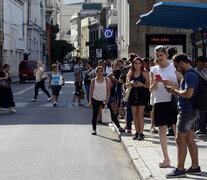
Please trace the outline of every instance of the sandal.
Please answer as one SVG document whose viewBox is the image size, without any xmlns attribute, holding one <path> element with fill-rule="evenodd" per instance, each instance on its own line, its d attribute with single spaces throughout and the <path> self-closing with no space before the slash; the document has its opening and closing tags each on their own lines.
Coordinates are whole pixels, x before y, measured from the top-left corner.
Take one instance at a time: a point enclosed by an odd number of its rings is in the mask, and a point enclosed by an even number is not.
<svg viewBox="0 0 207 180">
<path fill-rule="evenodd" d="M 167 160 L 163 160 L 163 161 L 159 163 L 159 167 L 162 168 L 170 167 L 170 160 L 169 159 Z"/>
</svg>

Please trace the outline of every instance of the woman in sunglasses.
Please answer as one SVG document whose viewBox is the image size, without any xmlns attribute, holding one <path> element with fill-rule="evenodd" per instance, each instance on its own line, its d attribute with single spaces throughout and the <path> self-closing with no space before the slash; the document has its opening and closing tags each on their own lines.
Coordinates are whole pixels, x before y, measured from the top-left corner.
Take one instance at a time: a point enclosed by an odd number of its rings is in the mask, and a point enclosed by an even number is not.
<svg viewBox="0 0 207 180">
<path fill-rule="evenodd" d="M 62 85 L 66 84 L 65 83 L 62 72 L 59 70 L 58 69 L 58 65 L 56 64 L 52 64 L 51 69 L 52 67 L 52 71 L 50 72 L 50 76 L 48 88 L 50 88 L 51 87 L 53 95 L 53 106 L 56 106 L 57 105 L 57 101 L 58 99 L 59 93 L 62 87 Z"/>
</svg>

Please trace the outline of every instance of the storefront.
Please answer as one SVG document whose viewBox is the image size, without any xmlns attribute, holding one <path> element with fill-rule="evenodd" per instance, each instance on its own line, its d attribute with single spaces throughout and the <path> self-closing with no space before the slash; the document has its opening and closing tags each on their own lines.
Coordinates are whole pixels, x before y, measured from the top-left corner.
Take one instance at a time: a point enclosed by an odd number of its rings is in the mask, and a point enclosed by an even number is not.
<svg viewBox="0 0 207 180">
<path fill-rule="evenodd" d="M 166 47 L 166 48 L 170 47 L 174 47 L 176 48 L 178 52 L 186 52 L 186 35 L 162 34 L 146 34 L 146 56 L 151 59 L 154 59 L 154 50 L 157 45 L 162 45 Z"/>
<path fill-rule="evenodd" d="M 163 27 L 180 29 L 193 30 L 193 33 L 191 34 L 192 48 L 192 57 L 195 61 L 198 56 L 202 55 L 206 57 L 207 55 L 207 30 L 206 32 L 207 24 L 207 4 L 199 3 L 190 3 L 168 2 L 162 2 L 154 4 L 153 9 L 149 12 L 140 16 L 140 18 L 136 24 L 141 25 Z M 186 44 L 187 38 L 181 35 L 168 35 L 164 35 L 158 34 L 160 35 L 146 35 L 146 56 L 151 57 L 153 45 L 163 44 L 164 45 L 176 45 L 178 50 L 183 48 L 183 52 L 186 52 Z"/>
</svg>

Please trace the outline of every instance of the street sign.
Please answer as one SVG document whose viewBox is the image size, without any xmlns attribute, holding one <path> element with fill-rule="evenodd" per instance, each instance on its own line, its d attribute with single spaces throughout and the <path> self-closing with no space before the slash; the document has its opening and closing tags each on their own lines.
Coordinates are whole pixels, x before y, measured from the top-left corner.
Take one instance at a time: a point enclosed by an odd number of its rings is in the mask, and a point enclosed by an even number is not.
<svg viewBox="0 0 207 180">
<path fill-rule="evenodd" d="M 102 58 L 102 49 L 96 49 L 96 58 Z"/>
</svg>

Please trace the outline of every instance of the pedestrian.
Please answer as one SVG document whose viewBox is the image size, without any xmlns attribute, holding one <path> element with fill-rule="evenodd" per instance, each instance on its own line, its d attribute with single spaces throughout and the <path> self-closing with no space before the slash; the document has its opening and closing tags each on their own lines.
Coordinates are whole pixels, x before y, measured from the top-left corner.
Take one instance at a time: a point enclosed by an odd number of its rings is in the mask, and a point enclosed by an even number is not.
<svg viewBox="0 0 207 180">
<path fill-rule="evenodd" d="M 124 132 L 124 129 L 121 127 L 117 118 L 114 114 L 114 113 L 109 102 L 110 94 L 109 80 L 105 77 L 103 75 L 103 67 L 99 66 L 96 69 L 96 78 L 92 79 L 90 89 L 89 103 L 88 106 L 92 105 L 93 111 L 92 124 L 93 132 L 92 130 L 92 135 L 96 135 L 97 134 L 96 129 L 97 119 L 99 111 L 100 106 L 102 106 L 107 105 L 110 109 L 112 121 L 113 121 L 119 130 L 120 132 Z"/>
<path fill-rule="evenodd" d="M 95 77 L 94 74 L 95 76 L 95 70 L 93 68 L 91 63 L 89 62 L 88 61 L 85 65 L 86 69 L 85 73 L 84 71 L 85 76 L 84 80 L 84 84 L 87 95 L 87 99 L 89 102 L 89 97 L 90 87 L 91 79 Z"/>
<path fill-rule="evenodd" d="M 146 104 L 147 106 L 148 99 L 147 99 L 149 84 L 149 76 L 148 72 L 145 72 L 144 69 L 142 60 L 140 57 L 136 57 L 133 61 L 132 64 L 131 69 L 127 75 L 126 85 L 127 89 L 130 85 L 132 87 L 130 92 L 129 99 L 129 103 L 132 109 L 134 123 L 136 132 L 134 138 L 133 136 L 133 140 L 144 140 L 144 136 L 143 132 L 144 128 L 144 111 Z"/>
<path fill-rule="evenodd" d="M 177 125 L 176 143 L 177 147 L 178 161 L 177 168 L 170 173 L 166 175 L 169 178 L 179 177 L 183 177 L 187 174 L 201 174 L 201 170 L 199 166 L 198 159 L 198 148 L 194 140 L 194 126 L 197 119 L 199 115 L 199 111 L 194 108 L 192 104 L 195 98 L 198 87 L 199 80 L 197 75 L 193 72 L 188 71 L 194 71 L 187 56 L 183 53 L 179 53 L 173 57 L 173 63 L 177 71 L 181 72 L 184 76 L 180 84 L 180 90 L 172 88 L 168 88 L 168 92 L 175 94 L 179 96 L 179 100 L 178 107 L 179 113 L 177 117 L 178 120 Z M 192 164 L 190 168 L 187 170 L 184 169 L 184 165 L 187 153 L 187 147 L 189 150 Z"/>
<path fill-rule="evenodd" d="M 151 68 L 150 77 L 150 92 L 155 92 L 154 103 L 154 118 L 155 126 L 158 127 L 159 132 L 159 137 L 162 150 L 164 158 L 159 164 L 159 167 L 162 168 L 169 167 L 170 165 L 170 161 L 167 148 L 167 138 L 166 134 L 167 128 L 168 125 L 172 125 L 174 132 L 176 131 L 177 111 L 177 110 L 172 108 L 171 102 L 172 96 L 171 94 L 167 92 L 165 86 L 169 85 L 174 86 L 177 88 L 179 88 L 178 80 L 179 82 L 183 76 L 180 73 L 176 71 L 174 65 L 167 60 L 167 52 L 164 46 L 157 46 L 154 51 L 155 55 L 159 62 L 158 65 L 155 66 Z"/>
<path fill-rule="evenodd" d="M 108 76 L 111 80 L 112 81 L 114 82 L 116 92 L 117 108 L 118 113 L 121 119 L 122 117 L 123 119 L 123 116 L 121 112 L 121 105 L 122 89 L 122 83 L 119 82 L 119 79 L 121 74 L 121 70 L 124 64 L 123 60 L 119 59 L 115 61 L 117 61 L 117 69 L 112 71 Z"/>
<path fill-rule="evenodd" d="M 56 64 L 52 64 L 51 69 L 52 67 L 52 71 L 50 73 L 50 77 L 48 86 L 49 90 L 51 88 L 53 96 L 53 106 L 56 106 L 57 104 L 58 99 L 60 91 L 62 87 L 62 85 L 66 84 L 65 83 L 64 78 L 62 72 L 58 69 L 58 65 Z M 62 81 L 62 83 L 59 82 Z"/>
<path fill-rule="evenodd" d="M 172 57 L 176 54 L 178 53 L 176 47 L 171 47 L 173 46 L 169 47 L 165 50 L 167 50 L 168 58 L 168 60 L 171 64 L 172 62 Z M 168 136 L 174 136 L 175 135 L 173 130 L 172 125 L 168 125 L 167 137 Z"/>
<path fill-rule="evenodd" d="M 42 61 L 38 61 L 37 63 L 37 67 L 34 71 L 33 73 L 34 73 L 36 81 L 35 86 L 35 93 L 34 98 L 29 101 L 34 102 L 38 101 L 37 100 L 37 99 L 39 88 L 41 88 L 41 89 L 48 97 L 48 101 L 51 101 L 52 98 L 49 92 L 46 90 L 45 85 L 45 80 L 43 79 L 43 75 L 44 71 Z"/>
<path fill-rule="evenodd" d="M 158 131 L 155 127 L 154 118 L 154 103 L 155 91 L 151 92 L 150 93 L 150 104 L 152 107 L 151 113 L 150 118 L 151 116 L 151 122 L 150 133 L 154 134 L 158 133 Z M 152 66 L 158 65 L 159 61 L 156 57 L 154 60 L 153 58 L 150 62 L 150 68 L 154 67 Z"/>
<path fill-rule="evenodd" d="M 9 108 L 9 112 L 12 113 L 16 112 L 17 111 L 12 108 L 16 106 L 15 105 L 13 98 L 13 95 L 11 87 L 11 83 L 12 81 L 10 77 L 9 71 L 10 67 L 10 65 L 6 64 L 4 64 L 2 68 L 2 71 L 0 71 L 0 81 L 5 81 L 6 85 L 7 83 L 7 88 L 0 88 L 0 115 L 2 112 L 2 108 Z"/>
<path fill-rule="evenodd" d="M 82 59 L 79 57 L 77 57 L 76 60 L 76 65 L 74 67 L 74 73 L 75 89 L 75 93 L 73 97 L 72 103 L 73 103 L 77 100 L 75 99 L 78 98 L 78 103 L 80 106 L 81 98 L 82 83 L 83 79 L 82 66 Z"/>
<path fill-rule="evenodd" d="M 113 71 L 111 59 L 107 59 L 106 61 L 105 72 L 106 76 L 112 72 Z"/>
<path fill-rule="evenodd" d="M 196 125 L 195 130 L 196 130 L 195 134 L 206 134 L 206 124 L 207 112 L 204 112 L 200 111 L 199 113 L 199 117 L 197 121 L 196 120 Z M 206 58 L 204 56 L 200 56 L 197 58 L 195 71 L 202 77 L 206 80 L 207 80 L 207 72 L 204 68 L 204 66 L 206 62 Z"/>
<path fill-rule="evenodd" d="M 130 53 L 128 57 L 128 61 L 127 59 L 126 63 L 122 69 L 120 77 L 120 79 L 124 84 L 124 89 L 126 89 L 126 79 L 127 75 L 131 68 L 131 64 L 134 58 L 138 56 L 139 55 L 133 54 L 135 53 Z M 128 103 L 130 102 L 125 102 L 127 110 L 126 126 L 128 136 L 129 135 L 131 135 L 132 131 L 132 126 L 133 116 L 130 104 Z"/>
</svg>

